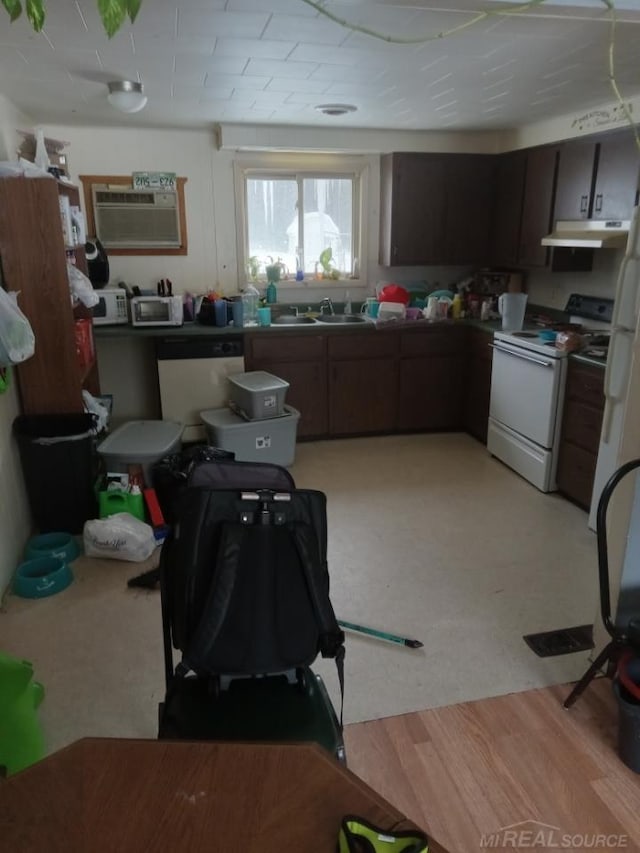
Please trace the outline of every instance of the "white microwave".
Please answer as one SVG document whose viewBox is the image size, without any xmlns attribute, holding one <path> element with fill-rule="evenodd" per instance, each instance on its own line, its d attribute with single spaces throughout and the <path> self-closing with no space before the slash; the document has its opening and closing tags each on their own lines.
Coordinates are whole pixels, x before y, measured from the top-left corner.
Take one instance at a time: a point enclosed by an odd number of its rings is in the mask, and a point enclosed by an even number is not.
<svg viewBox="0 0 640 853">
<path fill-rule="evenodd" d="M 182 296 L 144 296 L 131 298 L 131 322 L 133 326 L 181 326 L 183 322 L 183 309 Z"/>
<path fill-rule="evenodd" d="M 93 320 L 93 325 L 125 324 L 129 322 L 127 297 L 126 293 L 123 289 L 117 288 L 106 288 L 95 292 L 97 292 L 99 299 L 99 303 L 92 308 Z"/>
</svg>

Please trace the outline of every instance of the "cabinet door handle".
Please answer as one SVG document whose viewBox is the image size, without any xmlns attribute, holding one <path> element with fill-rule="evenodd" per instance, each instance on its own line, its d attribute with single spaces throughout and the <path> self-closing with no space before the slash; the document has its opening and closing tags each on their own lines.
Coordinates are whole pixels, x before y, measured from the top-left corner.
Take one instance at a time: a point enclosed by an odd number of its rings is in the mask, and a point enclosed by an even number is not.
<svg viewBox="0 0 640 853">
<path fill-rule="evenodd" d="M 588 196 L 586 195 L 582 195 L 581 197 L 580 210 L 581 213 L 586 213 L 588 209 Z"/>
<path fill-rule="evenodd" d="M 602 210 L 603 202 L 603 195 L 601 194 L 597 194 L 596 197 L 595 209 L 598 213 Z"/>
<path fill-rule="evenodd" d="M 392 257 L 395 259 L 397 259 L 398 254 L 398 250 L 397 246 L 394 245 L 392 248 Z"/>
</svg>

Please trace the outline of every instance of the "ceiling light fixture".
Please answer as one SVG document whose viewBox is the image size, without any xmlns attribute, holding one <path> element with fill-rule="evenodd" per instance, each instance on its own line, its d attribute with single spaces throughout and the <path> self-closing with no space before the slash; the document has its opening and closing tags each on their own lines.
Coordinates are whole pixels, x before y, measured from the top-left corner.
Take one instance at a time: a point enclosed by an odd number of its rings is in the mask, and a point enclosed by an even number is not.
<svg viewBox="0 0 640 853">
<path fill-rule="evenodd" d="M 330 116 L 340 116 L 357 111 L 357 107 L 353 105 L 347 104 L 336 103 L 334 104 L 323 104 L 315 106 L 315 110 Z"/>
<path fill-rule="evenodd" d="M 144 92 L 142 83 L 125 80 L 113 81 L 108 83 L 109 93 L 107 97 L 110 104 L 121 112 L 128 113 L 133 113 L 141 111 L 147 103 L 147 97 Z"/>
</svg>

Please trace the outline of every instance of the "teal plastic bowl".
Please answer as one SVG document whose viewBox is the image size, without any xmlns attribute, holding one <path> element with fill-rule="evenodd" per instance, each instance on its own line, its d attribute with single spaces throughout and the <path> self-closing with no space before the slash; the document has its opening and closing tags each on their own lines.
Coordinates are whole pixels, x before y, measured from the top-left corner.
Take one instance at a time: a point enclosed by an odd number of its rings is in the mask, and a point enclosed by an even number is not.
<svg viewBox="0 0 640 853">
<path fill-rule="evenodd" d="M 28 541 L 25 552 L 25 558 L 28 560 L 46 556 L 57 557 L 69 563 L 78 557 L 80 550 L 75 538 L 71 534 L 64 532 L 50 532 L 33 537 Z"/>
<path fill-rule="evenodd" d="M 40 598 L 50 596 L 63 590 L 70 585 L 73 579 L 71 570 L 67 563 L 59 557 L 46 556 L 27 560 L 18 566 L 14 581 L 14 590 L 17 595 L 27 598 Z"/>
<path fill-rule="evenodd" d="M 554 330 L 541 330 L 538 334 L 540 339 L 545 342 L 555 342 L 558 333 Z"/>
</svg>

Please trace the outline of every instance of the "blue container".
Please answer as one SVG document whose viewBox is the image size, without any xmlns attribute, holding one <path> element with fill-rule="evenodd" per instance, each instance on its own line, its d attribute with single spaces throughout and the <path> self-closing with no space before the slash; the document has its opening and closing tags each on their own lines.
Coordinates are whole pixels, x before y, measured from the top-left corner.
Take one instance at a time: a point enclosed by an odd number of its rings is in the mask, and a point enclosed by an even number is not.
<svg viewBox="0 0 640 853">
<path fill-rule="evenodd" d="M 215 325 L 223 327 L 227 326 L 227 303 L 224 299 L 214 300 Z"/>
<path fill-rule="evenodd" d="M 28 598 L 40 598 L 50 596 L 67 588 L 74 579 L 70 568 L 66 562 L 60 558 L 48 556 L 49 557 L 39 557 L 22 563 L 17 569 L 13 586 L 17 595 Z"/>
<path fill-rule="evenodd" d="M 25 552 L 25 556 L 27 560 L 33 559 L 46 556 L 59 558 L 69 563 L 78 557 L 80 550 L 75 538 L 71 534 L 64 532 L 52 532 L 33 537 L 28 541 Z"/>
</svg>

